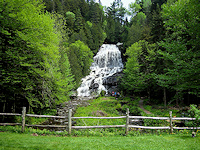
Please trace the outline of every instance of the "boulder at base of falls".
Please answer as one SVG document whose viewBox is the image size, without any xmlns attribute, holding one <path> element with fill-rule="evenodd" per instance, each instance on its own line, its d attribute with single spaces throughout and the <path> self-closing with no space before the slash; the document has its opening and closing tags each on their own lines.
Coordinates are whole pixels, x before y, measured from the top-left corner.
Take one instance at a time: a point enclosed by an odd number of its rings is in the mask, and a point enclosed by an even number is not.
<svg viewBox="0 0 200 150">
<path fill-rule="evenodd" d="M 115 73 L 115 74 L 104 79 L 103 80 L 103 85 L 109 85 L 114 86 L 118 85 L 119 79 L 120 78 L 122 77 L 123 73 L 121 72 L 117 73 Z"/>
<path fill-rule="evenodd" d="M 98 83 L 94 83 L 94 81 L 93 81 L 90 86 L 89 89 L 97 90 L 99 88 L 99 84 Z"/>
<path fill-rule="evenodd" d="M 103 79 L 103 84 L 106 88 L 108 90 L 108 94 L 111 94 L 113 90 L 114 91 L 118 91 L 117 85 L 119 84 L 119 79 L 122 77 L 123 73 L 121 72 L 117 73 L 115 73 L 115 74 L 105 79 Z"/>
</svg>

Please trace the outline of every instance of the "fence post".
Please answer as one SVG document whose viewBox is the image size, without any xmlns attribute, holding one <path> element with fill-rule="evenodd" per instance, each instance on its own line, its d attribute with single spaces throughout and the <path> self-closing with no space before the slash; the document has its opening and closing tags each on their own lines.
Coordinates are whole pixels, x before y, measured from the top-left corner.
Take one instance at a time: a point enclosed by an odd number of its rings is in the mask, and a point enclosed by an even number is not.
<svg viewBox="0 0 200 150">
<path fill-rule="evenodd" d="M 170 118 L 170 133 L 172 134 L 173 133 L 173 129 L 172 118 L 172 111 L 169 112 Z"/>
<path fill-rule="evenodd" d="M 68 114 L 68 134 L 71 135 L 71 127 L 72 123 L 71 118 L 72 114 L 71 116 L 72 112 L 72 109 L 69 109 Z"/>
<path fill-rule="evenodd" d="M 22 132 L 24 132 L 25 128 L 25 121 L 26 111 L 26 107 L 23 107 L 22 110 Z"/>
<path fill-rule="evenodd" d="M 128 135 L 129 127 L 129 108 L 127 108 L 126 113 L 126 123 L 125 130 L 125 134 Z"/>
</svg>

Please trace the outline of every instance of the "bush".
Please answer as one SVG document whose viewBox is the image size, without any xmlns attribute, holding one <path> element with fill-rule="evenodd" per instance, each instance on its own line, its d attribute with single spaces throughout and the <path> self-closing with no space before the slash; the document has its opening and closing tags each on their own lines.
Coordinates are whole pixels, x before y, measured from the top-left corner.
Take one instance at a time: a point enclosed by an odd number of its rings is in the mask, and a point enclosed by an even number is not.
<svg viewBox="0 0 200 150">
<path fill-rule="evenodd" d="M 147 119 L 143 119 L 144 123 L 144 126 L 163 126 L 164 122 L 164 120 L 159 120 Z"/>
<path fill-rule="evenodd" d="M 189 113 L 192 118 L 196 118 L 193 122 L 192 124 L 194 124 L 191 126 L 195 127 L 199 127 L 200 125 L 200 120 L 199 122 L 200 116 L 200 111 L 197 107 L 197 105 L 191 104 L 190 106 L 190 110 L 188 110 Z"/>
<path fill-rule="evenodd" d="M 102 90 L 100 94 L 101 96 L 105 96 L 106 95 L 106 91 Z"/>
</svg>

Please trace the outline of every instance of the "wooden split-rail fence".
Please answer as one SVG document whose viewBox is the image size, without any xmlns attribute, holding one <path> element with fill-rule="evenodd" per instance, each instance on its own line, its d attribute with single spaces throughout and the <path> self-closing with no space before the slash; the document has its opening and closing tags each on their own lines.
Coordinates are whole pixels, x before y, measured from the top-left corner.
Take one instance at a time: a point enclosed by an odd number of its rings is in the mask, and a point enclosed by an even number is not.
<svg viewBox="0 0 200 150">
<path fill-rule="evenodd" d="M 166 129 L 170 130 L 171 133 L 173 133 L 173 129 L 183 130 L 184 129 L 200 129 L 200 127 L 174 127 L 173 125 L 173 121 L 176 120 L 194 120 L 197 118 L 181 117 L 172 117 L 172 111 L 169 112 L 169 117 L 157 117 L 137 116 L 129 116 L 129 110 L 127 107 L 126 116 L 110 117 L 72 117 L 72 111 L 73 110 L 69 109 L 68 116 L 56 116 L 44 115 L 26 114 L 26 107 L 23 107 L 22 112 L 22 114 L 14 113 L 0 113 L 0 115 L 6 116 L 5 115 L 17 116 L 21 116 L 22 118 L 22 122 L 20 123 L 0 123 L 1 126 L 12 125 L 21 125 L 22 127 L 22 132 L 26 131 L 25 130 L 25 126 L 29 127 L 33 127 L 52 128 L 66 128 L 67 131 L 68 129 L 68 133 L 71 134 L 71 130 L 74 129 L 83 129 L 102 128 L 125 128 L 125 134 L 127 135 L 129 131 L 129 128 L 148 129 L 158 129 L 156 130 Z M 91 126 L 72 126 L 72 119 L 126 119 L 126 124 L 122 125 L 111 125 Z M 32 117 L 47 118 L 64 119 L 68 119 L 68 124 L 66 125 L 31 125 L 25 124 L 26 117 Z M 141 126 L 135 125 L 130 125 L 129 123 L 130 119 L 149 119 L 164 120 L 168 120 L 169 124 L 169 126 L 159 127 Z"/>
</svg>

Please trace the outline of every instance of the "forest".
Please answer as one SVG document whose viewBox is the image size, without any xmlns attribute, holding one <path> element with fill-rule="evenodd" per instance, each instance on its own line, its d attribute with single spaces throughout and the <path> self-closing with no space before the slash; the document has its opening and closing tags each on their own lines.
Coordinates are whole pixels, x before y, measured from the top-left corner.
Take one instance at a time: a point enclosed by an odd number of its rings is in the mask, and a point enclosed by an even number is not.
<svg viewBox="0 0 200 150">
<path fill-rule="evenodd" d="M 120 47 L 125 67 L 123 71 L 123 76 L 120 80 L 119 91 L 126 96 L 145 96 L 151 101 L 155 103 L 159 103 L 165 106 L 172 104 L 177 106 L 195 103 L 199 103 L 200 97 L 200 13 L 200 5 L 199 0 L 137 0 L 129 4 L 129 9 L 124 8 L 121 0 L 113 0 L 110 7 L 103 6 L 94 0 L 0 0 L 0 38 L 1 78 L 0 109 L 3 112 L 21 112 L 21 107 L 26 106 L 29 112 L 40 112 L 44 110 L 55 108 L 57 105 L 70 100 L 70 95 L 81 85 L 81 78 L 87 75 L 94 56 L 103 43 L 114 44 L 120 42 L 124 45 Z"/>
</svg>

